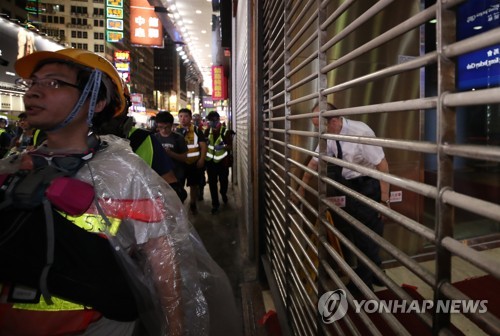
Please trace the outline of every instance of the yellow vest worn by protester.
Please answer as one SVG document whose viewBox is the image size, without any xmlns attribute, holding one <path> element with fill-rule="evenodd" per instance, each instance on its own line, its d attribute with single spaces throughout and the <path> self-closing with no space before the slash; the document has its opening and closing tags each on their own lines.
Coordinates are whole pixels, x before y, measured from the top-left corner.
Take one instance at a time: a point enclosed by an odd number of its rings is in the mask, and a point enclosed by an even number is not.
<svg viewBox="0 0 500 336">
<path fill-rule="evenodd" d="M 214 163 L 218 163 L 228 155 L 227 146 L 220 146 L 223 142 L 224 137 L 228 130 L 224 127 L 220 130 L 218 138 L 214 140 L 213 132 L 212 131 L 212 127 L 209 132 L 208 143 L 208 148 L 206 158 L 207 161 L 213 161 Z"/>
<path fill-rule="evenodd" d="M 36 129 L 33 134 L 33 144 L 36 148 L 39 144 L 40 145 L 43 140 L 40 136 L 41 135 L 41 131 L 40 129 Z"/>
<path fill-rule="evenodd" d="M 150 137 L 148 136 L 144 138 L 144 139 L 136 149 L 133 148 L 134 152 L 144 160 L 150 167 L 152 166 L 154 153 L 152 142 Z M 133 127 L 132 127 L 127 137 L 129 140 L 137 130 L 137 128 Z"/>
<path fill-rule="evenodd" d="M 200 147 L 198 141 L 198 136 L 196 132 L 195 133 L 194 125 L 190 124 L 189 129 L 184 136 L 185 138 L 188 150 L 186 163 L 188 164 L 192 164 L 196 162 L 199 158 L 201 153 L 200 152 Z M 180 130 L 185 129 L 179 125 L 178 129 Z"/>
</svg>

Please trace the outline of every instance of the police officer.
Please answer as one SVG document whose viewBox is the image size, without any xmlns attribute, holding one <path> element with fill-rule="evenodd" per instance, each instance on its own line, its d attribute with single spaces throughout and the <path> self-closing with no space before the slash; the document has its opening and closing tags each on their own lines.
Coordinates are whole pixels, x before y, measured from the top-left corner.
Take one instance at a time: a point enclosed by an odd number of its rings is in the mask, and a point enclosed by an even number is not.
<svg viewBox="0 0 500 336">
<path fill-rule="evenodd" d="M 221 125 L 219 113 L 212 111 L 206 116 L 209 123 L 209 128 L 204 132 L 208 142 L 208 149 L 206 157 L 206 166 L 208 178 L 208 182 L 211 196 L 212 206 L 212 215 L 218 212 L 220 206 L 218 194 L 218 183 L 220 183 L 220 193 L 224 204 L 229 203 L 227 198 L 229 169 L 231 162 L 232 140 L 235 132 Z"/>
</svg>

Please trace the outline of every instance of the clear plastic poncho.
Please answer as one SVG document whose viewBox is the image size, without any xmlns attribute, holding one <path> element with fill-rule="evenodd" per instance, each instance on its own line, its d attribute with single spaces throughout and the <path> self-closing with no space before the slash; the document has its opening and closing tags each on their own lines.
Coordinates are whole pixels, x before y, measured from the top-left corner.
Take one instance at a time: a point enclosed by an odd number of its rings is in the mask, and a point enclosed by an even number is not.
<svg viewBox="0 0 500 336">
<path fill-rule="evenodd" d="M 241 335 L 240 321 L 230 284 L 223 270 L 213 261 L 188 219 L 184 208 L 174 190 L 139 157 L 131 150 L 128 141 L 114 136 L 101 136 L 104 145 L 73 177 L 93 185 L 98 203 L 94 202 L 88 212 L 103 214 L 107 222 L 111 219 L 120 218 L 119 225 L 106 225 L 104 232 L 119 255 L 129 274 L 136 284 L 135 288 L 136 294 L 147 302 L 138 304 L 140 318 L 148 331 L 148 335 Z M 16 172 L 20 160 L 0 160 L 0 173 Z"/>
</svg>

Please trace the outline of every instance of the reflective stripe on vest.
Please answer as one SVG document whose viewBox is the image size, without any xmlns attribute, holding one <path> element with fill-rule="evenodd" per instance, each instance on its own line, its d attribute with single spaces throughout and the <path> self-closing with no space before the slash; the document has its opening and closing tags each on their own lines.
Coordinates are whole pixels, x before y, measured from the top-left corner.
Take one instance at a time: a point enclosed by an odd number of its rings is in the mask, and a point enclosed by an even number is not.
<svg viewBox="0 0 500 336">
<path fill-rule="evenodd" d="M 13 308 L 18 309 L 37 311 L 71 311 L 89 309 L 89 308 L 82 305 L 64 300 L 53 296 L 52 298 L 53 304 L 48 304 L 41 298 L 39 302 L 35 304 L 33 303 L 17 303 L 13 304 Z"/>
<path fill-rule="evenodd" d="M 36 129 L 34 132 L 33 137 L 33 144 L 35 147 L 39 147 L 37 146 L 40 145 L 39 140 L 40 139 L 38 139 L 41 132 L 41 130 L 40 129 Z"/>
<path fill-rule="evenodd" d="M 197 161 L 200 155 L 200 152 L 198 140 L 198 136 L 194 129 L 194 125 L 190 125 L 189 129 L 185 136 L 185 138 L 188 150 L 186 163 L 191 164 Z M 181 129 L 183 128 L 181 127 L 177 127 Z"/>
<path fill-rule="evenodd" d="M 101 215 L 95 214 L 86 213 L 80 216 L 76 217 L 70 216 L 66 214 L 61 213 L 65 218 L 69 220 L 79 227 L 89 232 L 96 233 L 100 233 L 108 231 L 111 235 L 115 236 L 118 230 L 121 223 L 120 219 L 107 216 L 107 217 L 111 224 L 111 226 L 109 229 L 107 223 Z"/>
<path fill-rule="evenodd" d="M 210 129 L 210 131 L 208 139 L 209 140 L 207 153 L 206 160 L 209 161 L 213 160 L 214 164 L 219 162 L 228 155 L 228 153 L 227 148 L 216 149 L 214 148 L 223 142 L 223 138 L 228 130 L 224 127 L 215 141 L 215 144 L 213 136 L 212 129 Z"/>
<path fill-rule="evenodd" d="M 80 216 L 70 216 L 64 213 L 58 212 L 67 219 L 79 227 L 89 232 L 95 233 L 99 233 L 107 231 L 114 235 L 117 233 L 121 220 L 117 218 L 109 217 L 108 218 L 111 224 L 110 228 L 106 231 L 107 224 L 101 215 L 86 213 Z M 47 304 L 43 298 L 40 298 L 39 303 L 17 303 L 13 304 L 13 308 L 18 309 L 37 311 L 50 311 L 54 312 L 59 311 L 72 311 L 88 309 L 91 308 L 56 297 L 52 297 L 53 304 Z"/>
</svg>

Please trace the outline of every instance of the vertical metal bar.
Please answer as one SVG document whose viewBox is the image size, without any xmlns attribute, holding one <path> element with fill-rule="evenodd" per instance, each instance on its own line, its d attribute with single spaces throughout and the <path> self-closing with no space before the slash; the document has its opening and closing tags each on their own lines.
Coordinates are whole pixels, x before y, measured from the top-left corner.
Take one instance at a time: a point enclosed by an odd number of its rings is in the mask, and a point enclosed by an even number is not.
<svg viewBox="0 0 500 336">
<path fill-rule="evenodd" d="M 261 47 L 264 60 L 263 61 L 263 66 L 266 65 L 264 78 L 268 80 L 263 80 L 265 87 L 264 91 L 267 96 L 267 103 L 266 114 L 267 119 L 264 123 L 264 137 L 271 138 L 271 125 L 272 121 L 268 121 L 273 117 L 273 91 L 268 88 L 273 87 L 273 71 L 271 65 L 271 54 L 265 50 L 265 46 L 266 42 L 269 43 L 272 41 L 272 36 L 266 39 L 266 41 L 262 41 Z M 268 206 L 268 215 L 266 224 L 270 232 L 275 234 L 269 234 L 269 241 L 266 252 L 269 258 L 272 259 L 273 269 L 278 268 L 275 266 L 276 260 L 276 256 L 279 252 L 278 245 L 274 236 L 279 230 L 273 230 L 273 220 L 272 218 L 274 210 L 268 205 L 272 203 L 272 193 L 266 193 L 264 192 L 259 194 L 265 194 L 266 201 L 265 202 Z M 265 12 L 262 16 L 264 17 L 263 28 L 259 33 L 263 36 L 264 31 L 271 32 L 271 11 L 269 7 L 270 3 L 267 1 Z M 267 164 L 272 165 L 272 153 L 273 143 L 268 143 L 269 148 L 267 151 L 262 148 L 261 149 L 265 154 L 264 158 L 265 158 Z M 269 174 L 266 174 L 264 190 L 270 190 L 270 179 Z M 280 308 L 281 298 L 278 294 L 283 293 L 280 289 L 275 295 L 279 298 L 279 302 L 275 305 Z M 279 278 L 273 282 L 278 284 Z"/>
<path fill-rule="evenodd" d="M 444 0 L 438 0 L 436 17 L 437 21 L 436 37 L 437 45 L 438 86 L 437 127 L 438 169 L 437 188 L 439 196 L 436 200 L 436 282 L 434 296 L 435 301 L 446 299 L 439 289 L 442 283 L 451 281 L 451 254 L 446 248 L 442 246 L 441 241 L 444 237 L 453 236 L 453 223 L 454 207 L 444 203 L 442 199 L 442 192 L 453 186 L 453 157 L 445 154 L 440 148 L 448 143 L 453 143 L 455 139 L 456 118 L 454 109 L 443 104 L 442 99 L 445 93 L 453 91 L 455 87 L 455 64 L 443 54 L 443 49 L 456 40 L 455 31 L 456 27 L 454 11 L 444 8 Z M 450 324 L 450 313 L 437 312 L 434 316 L 433 325 L 433 334 L 437 335 L 441 329 L 448 328 Z"/>
<path fill-rule="evenodd" d="M 317 48 L 318 52 L 317 57 L 317 78 L 318 94 L 327 86 L 327 81 L 326 74 L 321 73 L 321 69 L 327 65 L 326 52 L 321 52 L 321 47 L 327 42 L 327 31 L 321 28 L 321 24 L 326 20 L 326 10 L 321 7 L 321 0 L 317 0 L 317 20 L 316 24 L 317 34 Z M 318 229 L 317 246 L 319 263 L 318 264 L 318 278 L 317 282 L 318 290 L 318 294 L 317 301 L 326 292 L 333 288 L 324 288 L 323 284 L 330 283 L 328 280 L 328 274 L 323 265 L 323 261 L 328 257 L 328 253 L 321 242 L 326 240 L 326 228 L 318 220 Z M 318 200 L 318 211 L 319 217 L 323 217 L 327 208 L 325 204 L 319 200 L 326 195 L 326 184 L 318 177 L 318 189 L 319 193 Z M 318 98 L 320 111 L 327 110 L 326 105 L 326 97 L 319 94 Z M 326 163 L 320 159 L 318 168 L 319 176 L 326 175 Z M 318 136 L 326 131 L 326 119 L 320 116 L 319 121 L 320 130 Z M 317 329 L 319 333 L 324 334 L 324 330 L 322 327 L 322 318 L 317 311 Z M 319 152 L 326 152 L 326 140 L 319 138 Z"/>
<path fill-rule="evenodd" d="M 257 140 L 257 152 L 255 158 L 256 165 L 258 175 L 257 190 L 259 195 L 255 196 L 257 208 L 261 209 L 265 207 L 265 198 L 259 196 L 265 188 L 265 174 L 264 163 L 261 157 L 265 143 L 263 135 L 264 135 L 264 115 L 263 111 L 264 101 L 264 73 L 261 71 L 257 71 L 256 77 L 257 85 L 257 103 L 256 107 L 259 113 L 257 119 L 258 134 L 262 135 Z M 256 59 L 257 69 L 263 69 L 263 54 L 262 50 L 263 32 L 262 15 L 263 7 L 262 0 L 256 0 L 256 6 L 254 18 L 256 29 L 255 35 L 256 45 L 254 46 Z M 254 223 L 257 230 L 257 242 L 256 246 L 257 254 L 257 260 L 259 260 L 261 255 L 265 253 L 266 229 L 261 223 L 265 223 L 265 212 L 258 211 L 256 217 L 257 223 Z M 264 279 L 265 277 L 262 271 L 258 275 L 259 279 Z"/>
<path fill-rule="evenodd" d="M 250 71 L 249 75 L 250 109 L 250 124 L 251 134 L 249 143 L 251 147 L 251 155 L 249 159 L 252 168 L 250 172 L 250 178 L 249 183 L 251 187 L 251 192 L 250 209 L 259 209 L 259 194 L 258 192 L 260 184 L 260 161 L 259 156 L 262 136 L 252 136 L 255 134 L 261 134 L 262 129 L 261 126 L 262 117 L 261 112 L 261 101 L 259 98 L 262 92 L 258 80 L 260 74 L 258 60 L 258 37 L 257 32 L 253 27 L 258 26 L 256 20 L 257 15 L 256 6 L 256 1 L 249 1 L 248 6 L 248 21 L 249 43 L 248 63 Z M 253 233 L 253 239 L 252 254 L 253 260 L 257 261 L 259 253 L 259 233 L 260 229 L 259 220 L 259 216 L 252 211 L 248 213 Z"/>
<path fill-rule="evenodd" d="M 284 83 L 285 115 L 286 118 L 284 127 L 287 132 L 290 128 L 291 123 L 288 117 L 291 113 L 291 108 L 287 104 L 290 100 L 290 92 L 287 90 L 290 85 L 290 80 L 288 76 L 290 69 L 289 58 L 290 54 L 287 48 L 290 40 L 290 32 L 289 30 L 291 17 L 289 17 L 289 13 L 291 5 L 291 0 L 285 2 L 283 11 L 284 21 L 284 36 L 282 45 L 284 52 Z M 283 224 L 286 225 L 285 248 L 285 277 L 287 292 L 287 296 L 286 305 L 289 318 L 292 318 L 292 300 L 291 293 L 293 293 L 293 279 L 292 281 L 293 272 L 291 263 L 293 259 L 287 256 L 291 255 L 290 250 L 294 248 L 291 245 L 291 234 L 292 226 L 290 217 L 286 215 L 287 219 Z M 285 155 L 286 159 L 290 157 L 289 147 L 285 146 Z M 286 209 L 290 214 L 291 210 L 291 205 L 285 200 L 286 205 Z M 289 160 L 285 160 L 286 161 L 285 165 L 288 172 L 290 168 Z M 285 143 L 289 143 L 289 136 L 286 131 L 285 136 Z M 290 181 L 288 174 L 286 174 L 287 185 L 289 185 Z M 286 187 L 286 194 L 289 200 L 290 192 Z"/>
<path fill-rule="evenodd" d="M 268 121 L 266 121 L 267 133 L 267 137 L 272 138 L 271 130 L 273 121 L 272 122 L 273 114 L 273 92 L 272 88 L 274 83 L 274 74 L 272 66 L 272 54 L 267 51 L 267 57 L 264 63 L 268 66 L 266 75 L 267 81 L 268 96 L 267 97 L 268 104 L 267 108 L 268 114 L 267 113 Z M 268 164 L 272 167 L 273 163 L 273 143 L 268 143 L 269 149 L 267 155 L 268 155 L 267 160 Z M 266 18 L 266 28 L 268 29 L 272 26 L 270 9 L 268 9 L 268 15 Z M 274 255 L 273 251 L 276 247 L 274 242 L 269 248 L 272 254 L 270 255 Z M 267 183 L 267 188 L 270 189 L 270 179 Z M 272 194 L 271 194 L 268 201 L 271 202 Z M 272 42 L 272 36 L 267 40 Z M 274 211 L 272 208 L 270 211 Z"/>
</svg>

